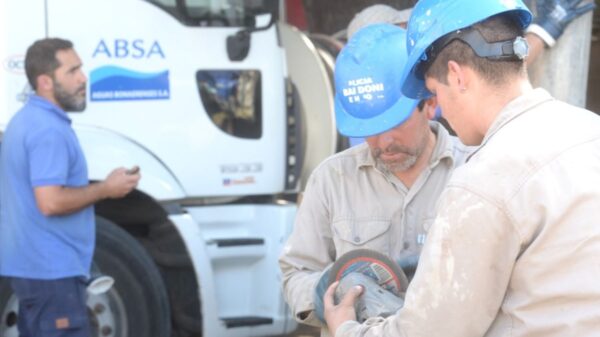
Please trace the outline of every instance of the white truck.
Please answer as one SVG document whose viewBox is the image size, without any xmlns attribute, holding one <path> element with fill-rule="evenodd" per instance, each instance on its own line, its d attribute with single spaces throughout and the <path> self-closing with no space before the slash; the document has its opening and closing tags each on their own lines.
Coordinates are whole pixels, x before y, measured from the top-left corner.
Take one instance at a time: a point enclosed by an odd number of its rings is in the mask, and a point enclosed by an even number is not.
<svg viewBox="0 0 600 337">
<path fill-rule="evenodd" d="M 88 77 L 88 103 L 85 112 L 70 114 L 88 162 L 90 180 L 101 180 L 115 167 L 140 165 L 142 176 L 138 189 L 122 200 L 109 200 L 97 203 L 97 243 L 92 272 L 113 276 L 116 285 L 104 295 L 90 296 L 88 303 L 94 336 L 112 337 L 223 336 L 262 336 L 288 333 L 296 327 L 281 296 L 277 258 L 292 227 L 299 184 L 322 158 L 335 152 L 338 141 L 332 111 L 331 71 L 306 36 L 282 22 L 284 1 L 255 0 L 3 0 L 0 5 L 0 133 L 31 92 L 24 74 L 24 53 L 34 40 L 46 37 L 61 37 L 73 41 Z M 6 280 L 0 279 L 0 337 L 17 337 L 18 304 Z"/>
</svg>

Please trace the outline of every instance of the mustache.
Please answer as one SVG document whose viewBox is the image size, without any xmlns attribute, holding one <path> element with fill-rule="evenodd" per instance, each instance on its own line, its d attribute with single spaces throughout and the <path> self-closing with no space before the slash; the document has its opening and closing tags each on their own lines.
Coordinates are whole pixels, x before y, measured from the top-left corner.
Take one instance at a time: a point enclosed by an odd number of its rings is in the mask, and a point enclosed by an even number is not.
<svg viewBox="0 0 600 337">
<path fill-rule="evenodd" d="M 410 155 L 414 155 L 415 153 L 408 148 L 407 147 L 395 144 L 390 145 L 384 149 L 378 148 L 374 149 L 373 152 L 374 157 L 378 158 L 383 154 L 397 154 L 402 153 Z"/>
</svg>

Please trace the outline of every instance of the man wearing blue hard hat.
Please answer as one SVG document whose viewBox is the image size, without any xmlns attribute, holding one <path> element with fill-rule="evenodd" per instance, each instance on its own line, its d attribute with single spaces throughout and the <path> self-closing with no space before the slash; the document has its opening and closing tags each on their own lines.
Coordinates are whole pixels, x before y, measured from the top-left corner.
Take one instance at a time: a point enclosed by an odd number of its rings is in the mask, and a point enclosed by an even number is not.
<svg viewBox="0 0 600 337">
<path fill-rule="evenodd" d="M 331 332 L 337 337 L 352 336 L 504 336 L 519 337 L 598 336 L 600 320 L 600 276 L 600 229 L 595 216 L 600 204 L 600 118 L 592 112 L 555 100 L 544 89 L 533 89 L 528 79 L 524 63 L 528 47 L 522 37 L 533 16 L 521 0 L 419 0 L 408 25 L 408 61 L 403 77 L 402 92 L 409 97 L 421 99 L 435 95 L 445 117 L 464 143 L 479 146 L 463 165 L 455 170 L 439 200 L 438 213 L 429 231 L 416 273 L 406 294 L 404 306 L 389 318 L 374 317 L 361 324 L 355 321 L 354 303 L 364 290 L 360 287 L 353 289 L 337 305 L 333 300 L 334 284 L 326 291 L 324 314 Z"/>
<path fill-rule="evenodd" d="M 280 259 L 285 297 L 295 316 L 302 323 L 324 327 L 322 312 L 322 296 L 327 288 L 328 269 L 340 256 L 360 248 L 367 248 L 385 254 L 395 261 L 410 261 L 419 254 L 435 213 L 436 201 L 455 167 L 463 162 L 470 151 L 437 122 L 430 120 L 435 113 L 435 99 L 411 99 L 402 95 L 400 81 L 407 57 L 406 46 L 406 30 L 393 25 L 379 24 L 366 27 L 355 34 L 338 56 L 334 73 L 336 90 L 335 105 L 337 128 L 342 135 L 353 137 L 366 137 L 366 142 L 328 158 L 315 169 L 308 182 L 296 219 L 295 226 Z M 330 335 L 324 329 L 321 336 Z"/>
<path fill-rule="evenodd" d="M 594 9 L 595 5 L 592 3 L 581 4 L 582 0 L 536 0 L 536 16 L 534 22 L 527 28 L 527 32 L 524 36 L 528 43 L 529 47 L 529 54 L 525 61 L 530 66 L 543 52 L 545 48 L 549 48 L 553 47 L 566 28 L 572 21 L 581 16 Z M 390 6 L 378 3 L 366 7 L 356 14 L 350 22 L 346 30 L 346 35 L 348 40 L 360 29 L 372 24 L 389 23 L 405 28 L 413 8 L 398 10 Z M 349 137 L 349 145 L 355 145 L 364 141 L 363 138 Z M 440 119 L 440 110 L 437 110 L 435 118 L 441 122 L 447 127 L 444 119 Z"/>
</svg>

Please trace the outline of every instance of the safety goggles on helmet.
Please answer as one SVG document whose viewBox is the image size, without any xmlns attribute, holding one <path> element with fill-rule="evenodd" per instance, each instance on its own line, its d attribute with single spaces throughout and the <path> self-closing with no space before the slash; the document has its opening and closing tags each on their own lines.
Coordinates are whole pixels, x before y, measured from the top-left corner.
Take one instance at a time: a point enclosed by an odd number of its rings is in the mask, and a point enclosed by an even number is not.
<svg viewBox="0 0 600 337">
<path fill-rule="evenodd" d="M 474 28 L 466 28 L 450 33 L 434 42 L 425 52 L 425 60 L 417 64 L 414 72 L 423 80 L 427 71 L 435 60 L 440 52 L 449 44 L 453 41 L 458 40 L 462 41 L 471 47 L 477 56 L 494 61 L 518 61 L 523 60 L 528 56 L 529 48 L 527 41 L 521 36 L 511 39 L 494 42 L 488 42 L 478 30 Z"/>
</svg>

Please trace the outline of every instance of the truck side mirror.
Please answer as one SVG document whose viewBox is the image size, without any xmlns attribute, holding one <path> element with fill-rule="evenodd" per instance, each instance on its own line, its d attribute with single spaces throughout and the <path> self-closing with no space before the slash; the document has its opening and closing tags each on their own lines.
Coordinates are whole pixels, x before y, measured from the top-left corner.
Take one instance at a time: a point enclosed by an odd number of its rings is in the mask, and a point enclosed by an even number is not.
<svg viewBox="0 0 600 337">
<path fill-rule="evenodd" d="M 251 35 L 249 30 L 241 30 L 236 33 L 227 37 L 227 51 L 230 61 L 240 61 L 244 60 L 247 56 L 249 52 L 250 46 Z"/>
<path fill-rule="evenodd" d="M 256 16 L 256 22 L 258 23 L 262 21 L 265 22 L 263 18 L 267 15 L 269 16 L 269 20 L 267 24 L 261 27 L 260 26 L 254 27 L 248 27 L 241 30 L 232 35 L 228 36 L 227 39 L 226 44 L 228 56 L 231 61 L 240 61 L 244 60 L 247 56 L 249 52 L 251 39 L 251 33 L 266 30 L 270 28 L 275 22 L 275 16 L 271 13 L 263 15 Z"/>
</svg>

